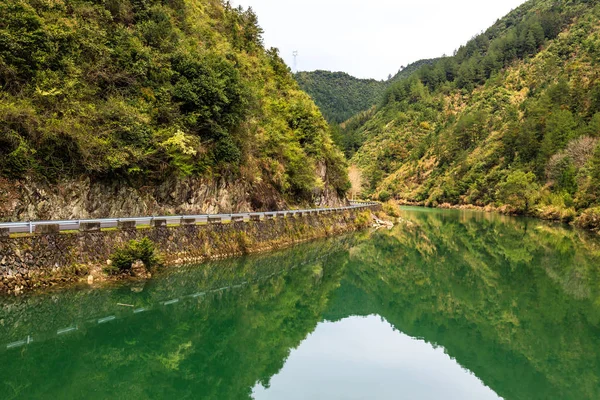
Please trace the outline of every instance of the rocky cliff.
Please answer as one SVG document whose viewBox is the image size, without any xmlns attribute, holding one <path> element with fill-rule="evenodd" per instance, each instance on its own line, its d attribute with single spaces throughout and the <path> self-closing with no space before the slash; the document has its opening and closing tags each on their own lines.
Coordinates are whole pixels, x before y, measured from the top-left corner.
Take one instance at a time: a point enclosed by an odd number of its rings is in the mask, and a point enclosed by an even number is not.
<svg viewBox="0 0 600 400">
<path fill-rule="evenodd" d="M 0 221 L 15 221 L 99 218 L 162 215 L 185 215 L 211 213 L 229 213 L 255 211 L 268 211 L 285 209 L 291 207 L 281 194 L 267 184 L 225 179 L 218 181 L 204 180 L 199 178 L 171 179 L 158 185 L 140 186 L 136 187 L 121 183 L 105 181 L 93 181 L 87 177 L 83 179 L 66 181 L 56 184 L 51 184 L 30 180 L 15 181 L 0 179 Z M 314 203 L 305 203 L 305 207 L 320 206 L 336 206 L 347 205 L 347 200 L 339 197 L 335 191 L 327 187 L 314 193 Z"/>
</svg>

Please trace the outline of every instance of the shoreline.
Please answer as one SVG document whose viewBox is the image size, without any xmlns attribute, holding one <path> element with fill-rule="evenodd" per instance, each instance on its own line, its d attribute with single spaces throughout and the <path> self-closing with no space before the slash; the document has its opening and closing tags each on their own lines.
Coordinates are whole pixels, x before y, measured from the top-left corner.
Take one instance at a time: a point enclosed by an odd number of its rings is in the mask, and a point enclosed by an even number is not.
<svg viewBox="0 0 600 400">
<path fill-rule="evenodd" d="M 412 202 L 404 200 L 391 200 L 399 206 L 409 206 L 440 209 L 467 210 L 501 214 L 502 215 L 517 217 L 527 217 L 545 221 L 561 223 L 586 231 L 590 233 L 600 235 L 600 215 L 592 215 L 589 222 L 582 220 L 586 215 L 586 211 L 594 212 L 594 208 L 590 208 L 585 210 L 577 216 L 570 214 L 566 215 L 561 215 L 559 210 L 552 210 L 549 205 L 546 209 L 540 208 L 528 213 L 519 213 L 512 210 L 507 206 L 498 207 L 490 205 L 484 206 L 479 206 L 471 204 L 457 204 L 443 203 L 436 206 L 429 206 L 422 202 Z"/>
</svg>

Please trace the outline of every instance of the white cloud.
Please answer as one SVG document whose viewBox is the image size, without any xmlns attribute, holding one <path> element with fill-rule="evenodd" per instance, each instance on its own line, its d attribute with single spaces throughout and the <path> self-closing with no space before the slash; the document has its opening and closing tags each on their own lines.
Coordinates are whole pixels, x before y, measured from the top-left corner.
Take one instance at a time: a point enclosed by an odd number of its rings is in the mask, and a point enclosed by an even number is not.
<svg viewBox="0 0 600 400">
<path fill-rule="evenodd" d="M 266 46 L 279 48 L 282 56 L 289 65 L 293 65 L 293 51 L 298 50 L 298 70 L 309 70 L 321 69 L 347 72 L 357 77 L 383 79 L 397 71 L 400 66 L 425 58 L 439 57 L 443 54 L 450 54 L 472 37 L 491 26 L 494 22 L 525 1 L 523 0 L 484 1 L 480 0 L 368 0 L 233 0 L 232 4 L 252 7 L 259 17 L 260 24 L 265 31 L 264 37 Z"/>
</svg>

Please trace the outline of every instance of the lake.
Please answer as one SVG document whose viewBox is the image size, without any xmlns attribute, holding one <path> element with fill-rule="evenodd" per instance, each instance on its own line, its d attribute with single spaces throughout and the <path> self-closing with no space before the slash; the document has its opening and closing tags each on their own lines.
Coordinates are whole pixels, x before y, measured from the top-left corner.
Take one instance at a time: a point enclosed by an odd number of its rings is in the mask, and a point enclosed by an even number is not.
<svg viewBox="0 0 600 400">
<path fill-rule="evenodd" d="M 164 270 L 151 280 L 96 288 L 84 286 L 18 297 L 0 298 L 0 399 L 507 399 L 600 399 L 600 241 L 597 235 L 537 220 L 466 211 L 404 208 L 394 229 L 365 232 L 305 244 L 270 254 Z"/>
</svg>

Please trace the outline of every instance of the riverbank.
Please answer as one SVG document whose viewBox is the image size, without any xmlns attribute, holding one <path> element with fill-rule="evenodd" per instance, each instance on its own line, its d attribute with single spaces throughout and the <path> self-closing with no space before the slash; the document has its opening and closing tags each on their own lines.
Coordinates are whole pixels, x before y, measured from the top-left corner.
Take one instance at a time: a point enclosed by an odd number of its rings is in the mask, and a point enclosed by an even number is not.
<svg viewBox="0 0 600 400">
<path fill-rule="evenodd" d="M 492 205 L 480 206 L 469 204 L 455 204 L 445 203 L 434 206 L 425 204 L 424 202 L 414 202 L 403 200 L 394 200 L 387 203 L 403 206 L 412 206 L 433 208 L 446 209 L 469 210 L 488 212 L 493 212 L 505 215 L 514 216 L 526 216 L 548 221 L 560 222 L 564 223 L 600 234 L 600 208 L 589 208 L 578 214 L 575 210 L 561 208 L 549 205 L 537 207 L 526 213 L 519 213 L 510 207 L 505 205 L 498 207 Z"/>
<path fill-rule="evenodd" d="M 157 251 L 164 267 L 198 263 L 213 259 L 220 259 L 268 251 L 315 239 L 337 235 L 368 227 L 371 222 L 370 210 L 348 210 L 332 212 L 291 217 L 284 217 L 243 222 L 195 224 L 175 226 L 160 225 L 149 227 L 110 229 L 89 232 L 81 231 L 60 232 L 15 236 L 0 238 L 0 292 L 15 294 L 36 289 L 84 281 L 90 283 L 130 278 L 131 274 L 110 276 L 104 272 L 114 251 L 133 240 L 149 239 Z M 146 279 L 146 274 L 137 274 Z"/>
</svg>

